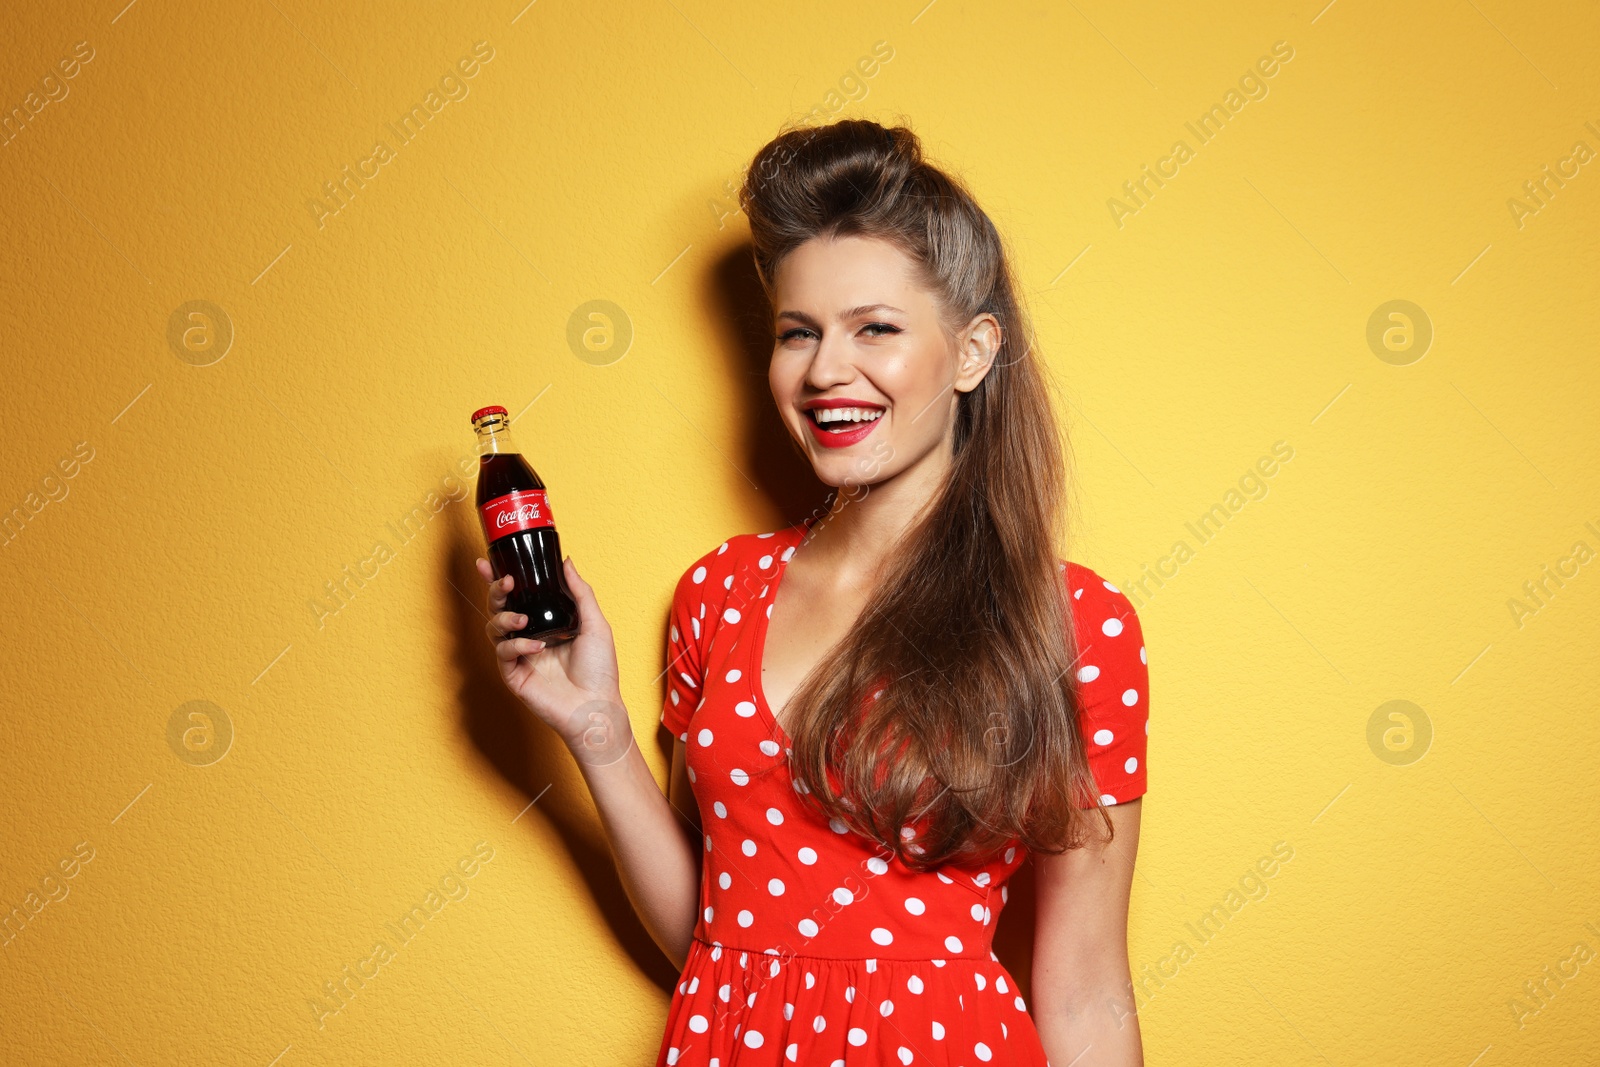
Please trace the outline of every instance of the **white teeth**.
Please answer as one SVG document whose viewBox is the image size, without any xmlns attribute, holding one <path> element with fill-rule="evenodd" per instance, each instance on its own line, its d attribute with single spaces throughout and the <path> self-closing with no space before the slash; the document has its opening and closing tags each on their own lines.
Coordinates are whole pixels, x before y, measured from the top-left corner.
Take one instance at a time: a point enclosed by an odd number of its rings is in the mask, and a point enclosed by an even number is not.
<svg viewBox="0 0 1600 1067">
<path fill-rule="evenodd" d="M 820 408 L 813 409 L 812 413 L 817 422 L 824 425 L 829 423 L 845 421 L 864 422 L 874 421 L 882 416 L 883 412 L 877 409 L 855 408 Z"/>
</svg>

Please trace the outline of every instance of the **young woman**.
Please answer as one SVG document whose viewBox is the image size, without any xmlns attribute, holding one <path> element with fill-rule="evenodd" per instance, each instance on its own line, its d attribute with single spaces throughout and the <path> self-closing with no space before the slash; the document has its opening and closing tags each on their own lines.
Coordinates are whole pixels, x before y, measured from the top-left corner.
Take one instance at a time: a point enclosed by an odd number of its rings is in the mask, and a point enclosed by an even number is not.
<svg viewBox="0 0 1600 1067">
<path fill-rule="evenodd" d="M 657 1063 L 666 1065 L 1067 1064 L 1129 1066 L 1143 1063 L 1126 947 L 1126 915 L 1146 778 L 1147 668 L 1139 623 L 1127 598 L 1090 569 L 1057 556 L 1065 492 L 1063 443 L 1002 243 L 992 223 L 960 183 L 925 161 L 912 131 L 853 120 L 783 133 L 754 157 L 741 197 L 776 326 L 768 380 L 780 415 L 820 480 L 838 489 L 827 512 L 782 530 L 730 536 L 683 571 L 670 609 L 664 726 L 674 738 L 669 802 L 647 768 L 621 700 L 612 636 L 590 586 L 564 562 L 581 610 L 581 636 L 555 647 L 503 636 L 524 623 L 504 609 L 506 582 L 490 582 L 491 633 L 506 684 L 569 744 L 592 792 L 632 902 L 661 948 L 681 969 Z M 1030 1007 L 990 948 L 1010 877 L 1031 854 L 1038 888 Z"/>
</svg>

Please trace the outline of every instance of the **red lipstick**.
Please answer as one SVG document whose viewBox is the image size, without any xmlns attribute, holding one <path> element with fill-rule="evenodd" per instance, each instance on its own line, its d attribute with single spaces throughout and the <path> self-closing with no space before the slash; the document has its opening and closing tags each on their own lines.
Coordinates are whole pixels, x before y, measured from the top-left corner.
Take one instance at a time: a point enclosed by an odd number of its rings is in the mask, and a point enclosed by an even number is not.
<svg viewBox="0 0 1600 1067">
<path fill-rule="evenodd" d="M 807 413 L 806 421 L 816 442 L 826 448 L 841 448 L 850 446 L 866 438 L 885 415 L 856 424 L 853 428 L 836 431 L 825 429 L 808 414 L 820 409 L 857 408 L 886 413 L 886 408 L 878 403 L 845 397 L 820 399 L 805 402 L 801 409 Z"/>
</svg>

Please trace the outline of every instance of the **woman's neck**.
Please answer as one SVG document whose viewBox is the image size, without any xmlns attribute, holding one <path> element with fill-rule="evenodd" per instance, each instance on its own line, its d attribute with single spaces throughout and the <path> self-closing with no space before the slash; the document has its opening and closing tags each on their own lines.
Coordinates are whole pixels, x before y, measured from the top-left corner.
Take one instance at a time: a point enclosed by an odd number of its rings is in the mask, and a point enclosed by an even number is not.
<svg viewBox="0 0 1600 1067">
<path fill-rule="evenodd" d="M 911 528 L 942 489 L 950 468 L 950 456 L 936 448 L 914 465 L 876 484 L 839 488 L 828 513 L 817 518 L 801 548 L 837 576 L 842 585 L 856 586 L 873 583 L 903 535 Z"/>
</svg>

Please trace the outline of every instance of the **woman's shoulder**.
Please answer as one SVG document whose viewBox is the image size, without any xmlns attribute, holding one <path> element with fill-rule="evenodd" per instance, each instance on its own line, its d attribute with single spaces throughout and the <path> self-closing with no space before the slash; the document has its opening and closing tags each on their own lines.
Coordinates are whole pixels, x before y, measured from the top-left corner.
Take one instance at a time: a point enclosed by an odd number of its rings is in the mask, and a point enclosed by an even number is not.
<svg viewBox="0 0 1600 1067">
<path fill-rule="evenodd" d="M 677 586 L 682 593 L 699 586 L 724 591 L 731 590 L 734 582 L 743 579 L 762 578 L 769 581 L 779 562 L 786 560 L 797 544 L 804 527 L 800 524 L 775 530 L 737 533 L 729 536 L 700 554 L 683 569 Z"/>
<path fill-rule="evenodd" d="M 1096 633 L 1110 636 L 1130 627 L 1138 629 L 1138 618 L 1134 605 L 1126 593 L 1090 567 L 1070 560 L 1062 560 L 1061 565 L 1076 622 L 1080 634 Z"/>
</svg>

